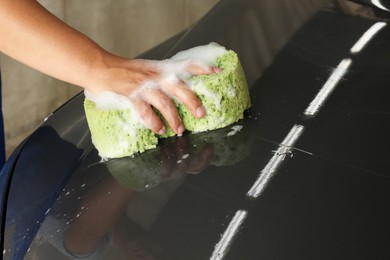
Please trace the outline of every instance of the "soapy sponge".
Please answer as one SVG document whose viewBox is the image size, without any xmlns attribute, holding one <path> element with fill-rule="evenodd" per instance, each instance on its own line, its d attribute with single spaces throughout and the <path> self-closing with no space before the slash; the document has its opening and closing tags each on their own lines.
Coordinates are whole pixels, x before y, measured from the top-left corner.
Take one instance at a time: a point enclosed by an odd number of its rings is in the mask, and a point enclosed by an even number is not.
<svg viewBox="0 0 390 260">
<path fill-rule="evenodd" d="M 198 119 L 193 116 L 187 107 L 180 103 L 176 102 L 176 106 L 184 124 L 185 129 L 195 132 L 200 132 L 217 129 L 227 126 L 243 118 L 243 112 L 251 106 L 248 88 L 243 69 L 236 53 L 230 50 L 218 58 L 214 65 L 222 69 L 222 72 L 210 75 L 201 75 L 192 77 L 189 84 L 191 88 L 198 96 L 206 110 L 206 116 L 202 118 Z"/>
<path fill-rule="evenodd" d="M 142 127 L 137 119 L 133 120 L 135 117 L 129 109 L 102 109 L 97 107 L 96 103 L 86 98 L 84 102 L 84 107 L 88 124 L 91 134 L 93 144 L 97 149 L 101 157 L 106 158 L 118 158 L 127 156 L 139 152 L 143 152 L 149 149 L 155 148 L 158 142 L 158 138 L 153 132 L 146 128 Z"/>
<path fill-rule="evenodd" d="M 194 76 L 188 79 L 183 79 L 186 83 L 198 96 L 206 110 L 206 116 L 197 120 L 191 113 L 186 106 L 175 100 L 173 100 L 182 119 L 185 129 L 194 132 L 200 132 L 208 130 L 212 130 L 225 127 L 243 118 L 243 112 L 251 105 L 248 88 L 244 73 L 237 54 L 233 51 L 228 51 L 223 47 L 213 43 L 208 45 L 197 47 L 197 51 L 191 53 L 189 56 L 212 49 L 218 49 L 219 56 L 214 60 L 214 66 L 220 67 L 223 71 L 215 74 Z M 131 107 L 115 108 L 100 107 L 93 101 L 86 98 L 84 103 L 85 113 L 90 130 L 93 143 L 97 149 L 101 157 L 106 158 L 119 158 L 132 155 L 138 152 L 142 152 L 156 147 L 158 143 L 158 136 L 148 129 L 141 125 L 137 117 Z M 186 51 L 178 53 L 181 55 L 172 57 L 172 60 L 179 60 L 186 57 Z M 167 133 L 163 137 L 169 137 L 175 134 L 166 124 Z"/>
</svg>

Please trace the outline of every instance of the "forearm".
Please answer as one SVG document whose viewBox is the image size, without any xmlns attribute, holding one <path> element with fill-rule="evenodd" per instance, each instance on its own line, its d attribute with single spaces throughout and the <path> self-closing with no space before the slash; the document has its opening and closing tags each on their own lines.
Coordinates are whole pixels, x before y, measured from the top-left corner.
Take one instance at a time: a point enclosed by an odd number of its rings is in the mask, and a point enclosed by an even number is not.
<svg viewBox="0 0 390 260">
<path fill-rule="evenodd" d="M 180 117 L 171 99 L 171 95 L 184 103 L 195 117 L 199 118 L 204 116 L 205 112 L 199 99 L 194 92 L 189 89 L 182 80 L 167 81 L 160 65 L 143 60 L 131 60 L 110 54 L 86 36 L 67 25 L 48 11 L 34 0 L 0 0 L 0 51 L 9 56 L 29 66 L 53 77 L 85 88 L 93 92 L 111 91 L 127 97 L 140 115 L 142 123 L 156 133 L 161 134 L 165 131 L 164 125 L 152 108 L 159 110 L 170 126 L 177 134 L 181 134 L 184 130 Z M 187 65 L 176 64 L 176 69 L 169 72 L 183 74 L 199 75 L 219 72 L 220 70 L 211 66 L 182 63 Z M 153 88 L 143 88 L 145 82 L 153 82 Z"/>
<path fill-rule="evenodd" d="M 88 81 L 97 78 L 92 76 L 98 72 L 99 68 L 104 66 L 104 59 L 111 56 L 86 36 L 62 22 L 34 0 L 0 0 L 0 51 L 9 56 L 31 67 L 51 76 L 79 86 L 89 86 L 94 83 Z"/>
</svg>

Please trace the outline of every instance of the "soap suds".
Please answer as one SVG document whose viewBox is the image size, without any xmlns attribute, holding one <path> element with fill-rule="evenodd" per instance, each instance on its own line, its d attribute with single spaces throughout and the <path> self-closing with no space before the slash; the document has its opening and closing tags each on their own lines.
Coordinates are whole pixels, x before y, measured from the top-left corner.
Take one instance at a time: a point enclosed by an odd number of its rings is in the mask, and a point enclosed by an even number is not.
<svg viewBox="0 0 390 260">
<path fill-rule="evenodd" d="M 198 83 L 190 84 L 189 84 L 191 89 L 197 93 L 206 97 L 213 103 L 214 103 L 215 107 L 219 109 L 221 105 L 222 96 L 216 94 L 216 93 L 209 90 L 200 82 L 196 82 Z"/>
<path fill-rule="evenodd" d="M 229 132 L 228 131 L 227 136 L 232 136 L 236 134 L 238 132 L 242 130 L 243 126 L 241 125 L 236 125 L 230 128 L 233 130 Z"/>
<path fill-rule="evenodd" d="M 188 84 L 192 75 L 187 70 L 188 66 L 191 64 L 208 67 L 213 65 L 216 59 L 227 52 L 226 48 L 215 43 L 209 43 L 211 44 L 195 47 L 178 53 L 169 59 L 161 61 L 153 60 L 144 60 L 159 70 L 160 76 L 155 81 L 149 80 L 141 83 L 135 92 L 131 93 L 129 97 L 124 96 L 111 91 L 105 91 L 97 93 L 93 93 L 87 90 L 84 91 L 86 98 L 96 103 L 97 109 L 130 109 L 131 111 L 135 111 L 133 101 L 132 103 L 131 98 L 137 96 L 142 98 L 142 92 L 149 88 L 158 88 L 167 94 L 160 84 L 174 84 L 182 80 Z M 219 97 L 213 97 L 211 93 L 206 93 L 203 91 L 206 96 L 214 98 L 217 106 Z M 140 119 L 138 114 L 132 114 L 132 119 Z M 202 86 L 196 86 L 199 88 Z M 174 98 L 170 95 L 171 98 Z"/>
<path fill-rule="evenodd" d="M 214 64 L 215 60 L 219 57 L 223 55 L 227 52 L 226 48 L 223 47 L 216 43 L 212 42 L 207 45 L 198 46 L 184 51 L 181 51 L 176 54 L 170 58 L 170 60 L 177 61 L 184 61 L 188 60 L 197 63 L 197 62 L 204 63 L 210 66 Z"/>
<path fill-rule="evenodd" d="M 235 97 L 236 95 L 236 90 L 232 85 L 227 91 L 228 96 L 231 97 Z"/>
<path fill-rule="evenodd" d="M 96 107 L 99 109 L 127 109 L 132 108 L 132 103 L 128 97 L 121 95 L 111 91 L 103 91 L 98 93 L 94 93 L 85 89 L 84 92 L 86 98 L 96 103 Z"/>
</svg>

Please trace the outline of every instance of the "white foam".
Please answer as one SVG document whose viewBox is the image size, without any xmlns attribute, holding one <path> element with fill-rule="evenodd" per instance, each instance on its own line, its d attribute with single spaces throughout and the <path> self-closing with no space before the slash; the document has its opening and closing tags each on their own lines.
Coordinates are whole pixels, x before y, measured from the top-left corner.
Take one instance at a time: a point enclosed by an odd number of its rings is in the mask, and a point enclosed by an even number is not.
<svg viewBox="0 0 390 260">
<path fill-rule="evenodd" d="M 170 58 L 170 60 L 177 61 L 184 61 L 189 60 L 193 62 L 197 62 L 204 63 L 208 65 L 213 65 L 213 64 L 217 58 L 221 56 L 227 52 L 226 48 L 223 47 L 216 43 L 213 42 L 206 45 L 199 46 L 186 50 L 178 52 L 178 53 Z"/>
<path fill-rule="evenodd" d="M 117 124 L 122 127 L 122 130 L 123 132 L 128 134 L 130 138 L 134 138 L 136 135 L 137 131 L 136 129 L 141 127 L 140 122 L 141 121 L 135 121 L 129 122 L 122 120 L 117 120 Z M 126 145 L 123 146 L 127 146 L 127 143 Z M 136 113 L 131 113 L 134 114 Z"/>
<path fill-rule="evenodd" d="M 227 136 L 232 136 L 236 134 L 237 133 L 242 130 L 243 126 L 241 125 L 236 125 L 230 128 L 233 130 L 229 132 L 228 131 Z"/>
<path fill-rule="evenodd" d="M 230 97 L 235 97 L 236 95 L 236 90 L 232 85 L 231 87 L 227 89 L 227 95 Z"/>
<path fill-rule="evenodd" d="M 85 89 L 84 92 L 86 98 L 96 103 L 96 107 L 99 109 L 127 109 L 132 107 L 132 103 L 128 97 L 121 95 L 111 91 L 104 91 L 96 93 L 91 92 Z"/>
<path fill-rule="evenodd" d="M 222 96 L 217 94 L 214 92 L 206 88 L 202 82 L 198 82 L 194 83 L 190 82 L 188 84 L 191 89 L 201 95 L 203 95 L 209 99 L 212 103 L 214 103 L 215 106 L 218 110 L 221 106 L 221 104 Z"/>
</svg>

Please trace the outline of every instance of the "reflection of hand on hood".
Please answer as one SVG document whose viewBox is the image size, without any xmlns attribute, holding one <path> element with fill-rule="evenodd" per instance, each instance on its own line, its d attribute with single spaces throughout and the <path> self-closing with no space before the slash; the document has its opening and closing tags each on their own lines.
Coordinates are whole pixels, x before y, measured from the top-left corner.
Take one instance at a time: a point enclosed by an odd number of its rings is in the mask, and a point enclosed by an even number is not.
<svg viewBox="0 0 390 260">
<path fill-rule="evenodd" d="M 157 185 L 161 182 L 170 179 L 179 177 L 187 173 L 198 173 L 208 166 L 213 154 L 213 147 L 207 143 L 203 144 L 201 148 L 195 150 L 189 143 L 188 135 L 172 139 L 168 139 L 155 149 L 147 151 L 141 154 L 137 154 L 131 157 L 120 158 L 107 161 L 105 164 L 108 170 L 120 184 L 135 190 L 142 190 L 150 188 Z"/>
<path fill-rule="evenodd" d="M 244 159 L 250 152 L 252 136 L 252 128 L 250 122 L 246 122 L 242 120 L 236 124 L 222 129 L 199 133 L 187 134 L 180 137 L 163 140 L 157 148 L 130 157 L 108 160 L 105 164 L 108 170 L 118 182 L 132 189 L 139 190 L 143 190 L 157 185 L 161 182 L 169 179 L 179 177 L 187 173 L 199 173 L 203 170 L 210 164 L 216 166 L 232 165 Z"/>
</svg>

